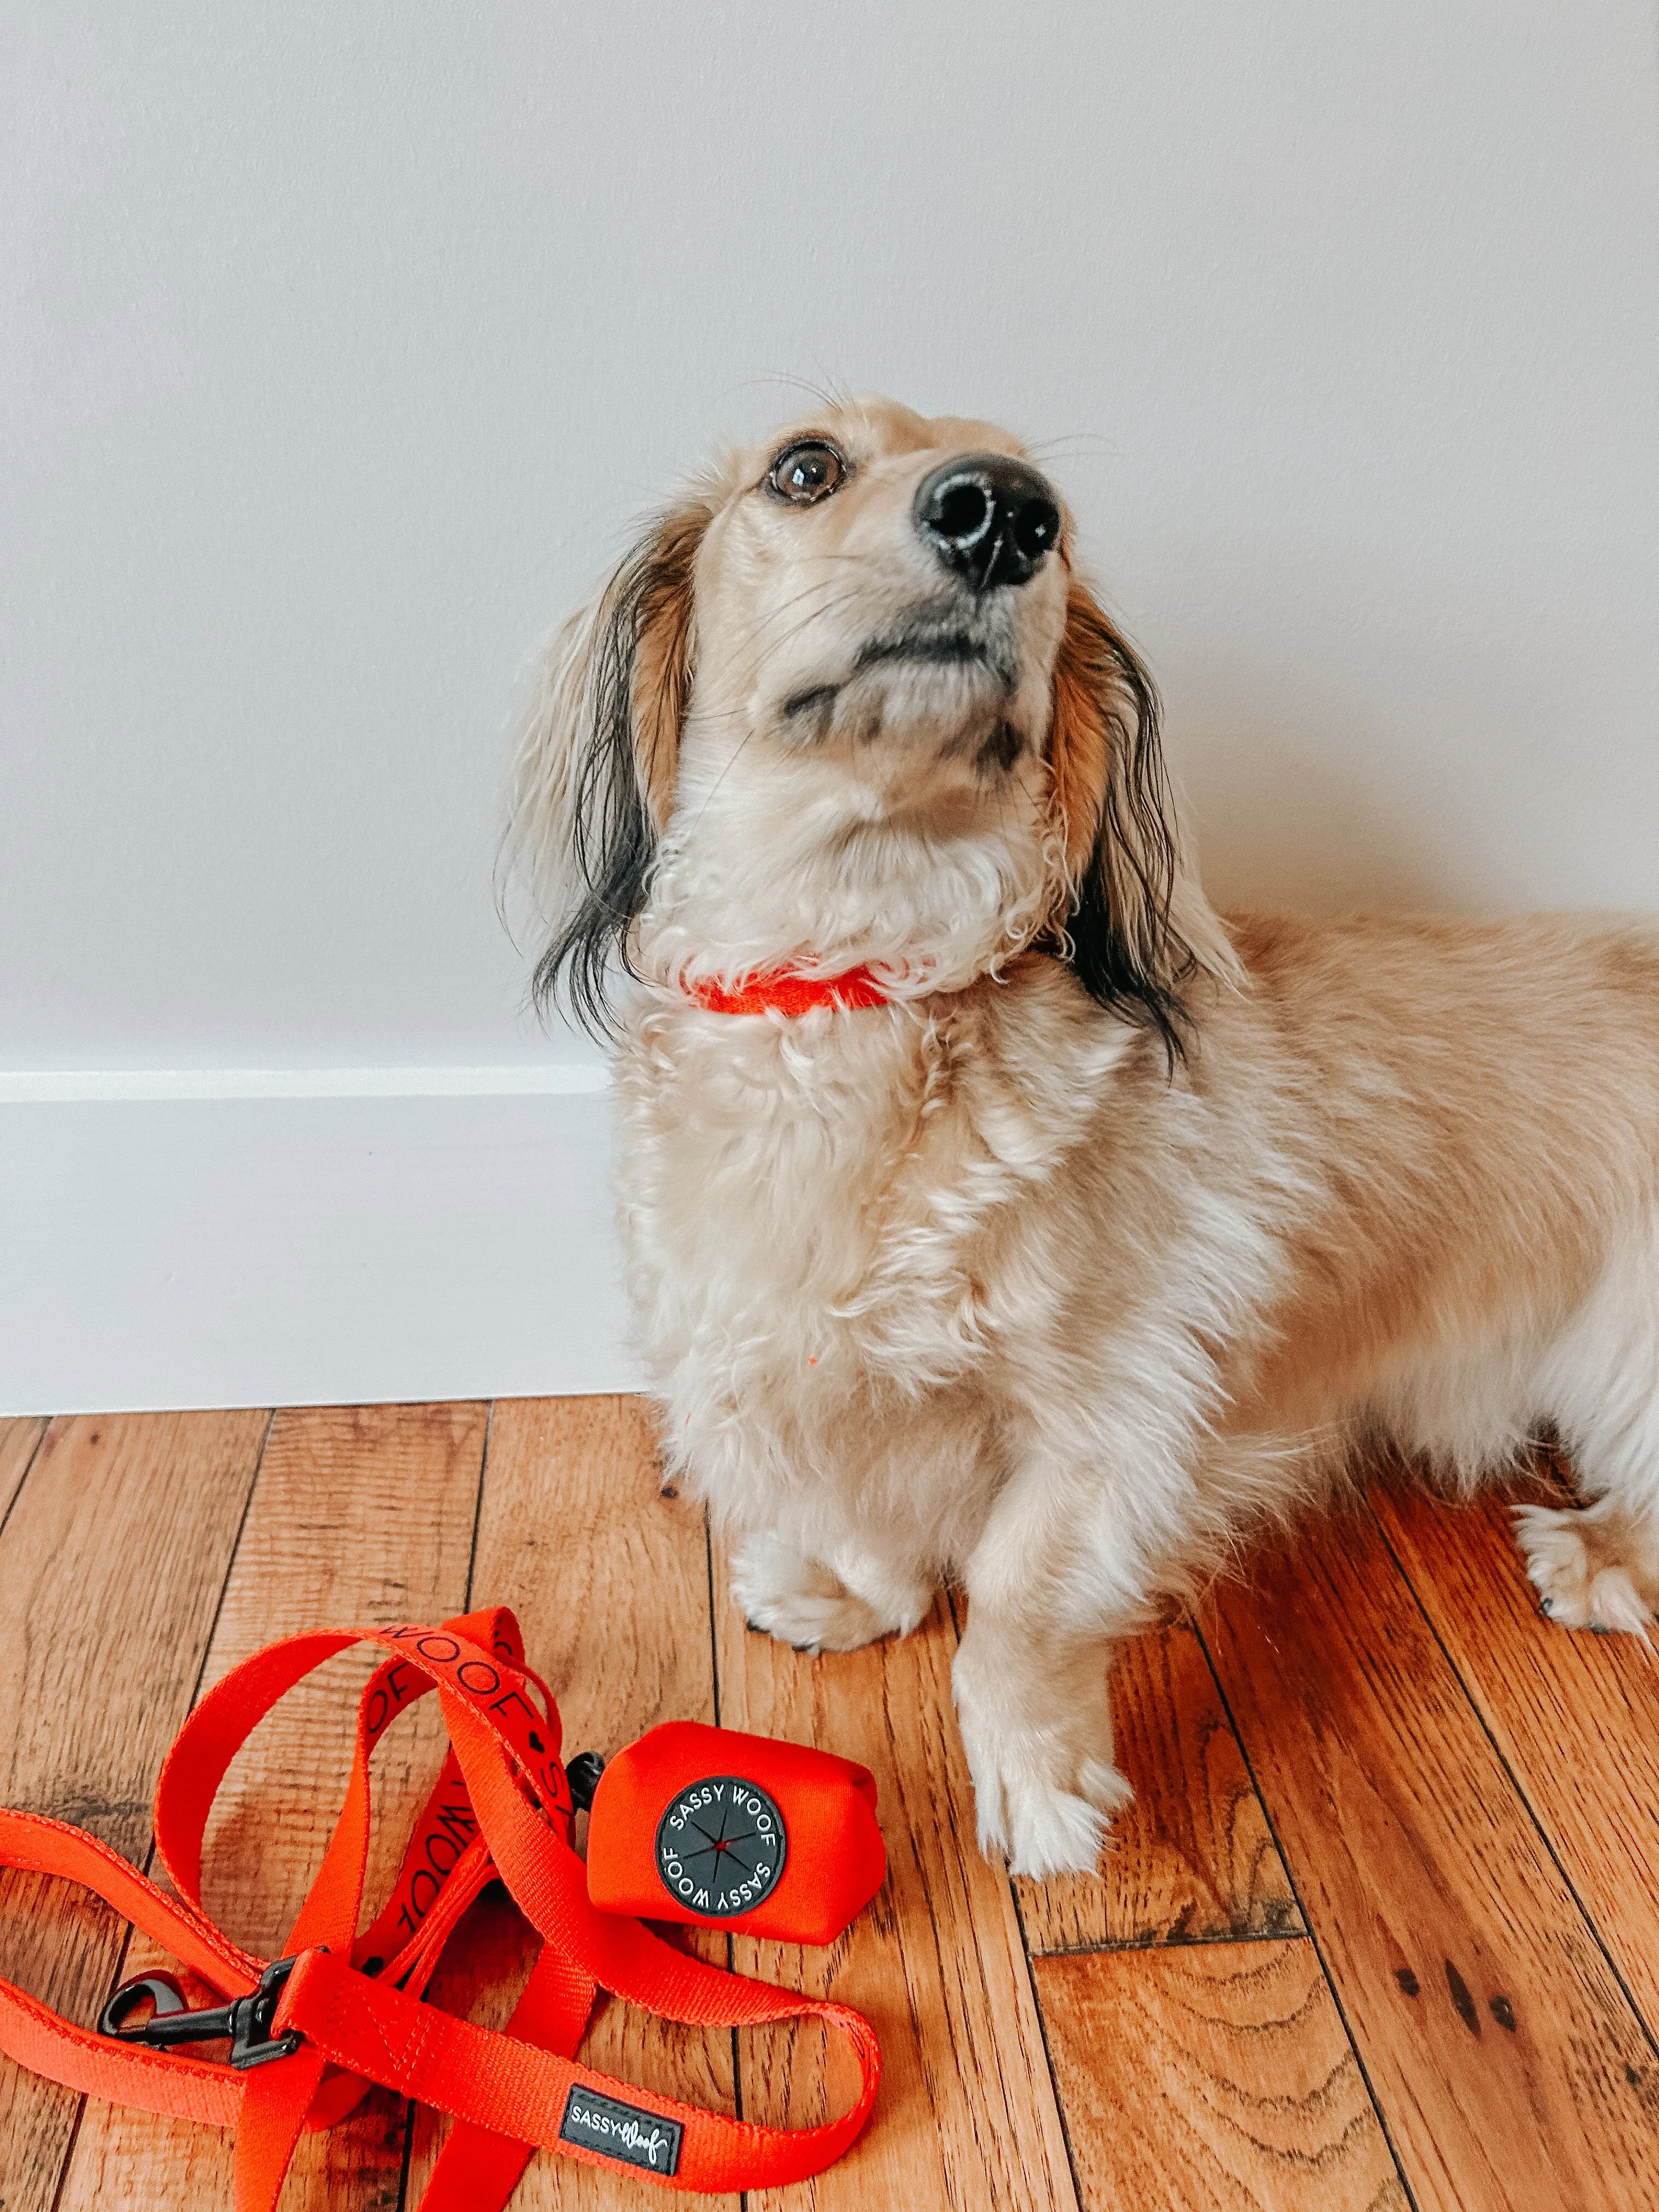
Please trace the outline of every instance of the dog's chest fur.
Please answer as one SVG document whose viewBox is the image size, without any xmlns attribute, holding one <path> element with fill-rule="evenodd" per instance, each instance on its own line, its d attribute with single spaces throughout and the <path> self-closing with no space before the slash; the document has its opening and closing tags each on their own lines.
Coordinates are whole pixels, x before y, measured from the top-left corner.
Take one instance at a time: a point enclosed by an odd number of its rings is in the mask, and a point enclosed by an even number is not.
<svg viewBox="0 0 1659 2212">
<path fill-rule="evenodd" d="M 1076 1017 L 1072 982 L 1049 961 L 1029 959 L 1008 980 L 916 1005 L 783 1021 L 718 1016 L 654 997 L 631 1023 L 621 1060 L 623 1216 L 633 1295 L 653 1380 L 667 1402 L 669 1450 L 707 1483 L 731 1455 L 776 1450 L 802 1473 L 852 1411 L 961 1386 L 1051 1326 L 1058 1271 L 1009 1263 L 1011 1250 L 1044 1213 L 1019 1201 L 1050 1180 L 1093 1118 L 1127 1036 L 1116 1025 Z"/>
</svg>

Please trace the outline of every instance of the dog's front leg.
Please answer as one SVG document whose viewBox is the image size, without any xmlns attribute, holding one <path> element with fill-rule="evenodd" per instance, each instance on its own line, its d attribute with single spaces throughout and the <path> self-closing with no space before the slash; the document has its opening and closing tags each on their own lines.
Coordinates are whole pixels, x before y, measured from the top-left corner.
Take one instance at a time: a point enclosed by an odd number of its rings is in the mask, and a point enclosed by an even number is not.
<svg viewBox="0 0 1659 2212">
<path fill-rule="evenodd" d="M 979 1841 L 986 1853 L 1006 1855 L 1013 1871 L 1038 1876 L 1094 1871 L 1111 1815 L 1132 1802 L 1132 1788 L 1115 1765 L 1107 1679 L 1113 1647 L 1156 1617 L 1127 1529 L 1115 1528 L 1097 1477 L 1068 1476 L 1051 1466 L 1030 1466 L 1005 1487 L 965 1567 L 968 1618 L 953 1670 L 953 1686 L 961 1730 L 975 1791 Z"/>
<path fill-rule="evenodd" d="M 995 1493 L 996 1468 L 986 1449 L 983 1398 L 976 1392 L 939 1393 L 910 1407 L 852 1408 L 827 1431 L 810 1480 L 777 1480 L 771 1454 L 756 1450 L 740 1480 L 711 1499 L 730 1538 L 732 1594 L 750 1626 L 802 1650 L 844 1652 L 890 1635 L 909 1633 L 927 1616 L 949 1560 L 962 1557 L 970 1531 L 979 1530 Z"/>
</svg>

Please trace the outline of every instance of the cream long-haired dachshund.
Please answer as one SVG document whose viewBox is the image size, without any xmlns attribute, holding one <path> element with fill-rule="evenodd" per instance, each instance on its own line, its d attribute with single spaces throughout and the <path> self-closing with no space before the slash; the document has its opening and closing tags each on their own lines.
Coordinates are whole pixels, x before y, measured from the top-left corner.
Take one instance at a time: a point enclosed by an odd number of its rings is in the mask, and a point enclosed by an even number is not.
<svg viewBox="0 0 1659 2212">
<path fill-rule="evenodd" d="M 1090 1869 L 1129 1787 L 1113 1763 L 1109 1653 L 1225 1563 L 1246 1530 L 1328 1486 L 1364 1439 L 1384 1435 L 1469 1485 L 1553 1423 L 1573 1455 L 1587 1509 L 1522 1512 L 1520 1539 L 1547 1610 L 1567 1625 L 1640 1630 L 1659 1595 L 1659 929 L 1560 917 L 1492 922 L 1215 915 L 1182 855 L 1160 754 L 1153 684 L 1080 575 L 1059 495 L 1006 433 L 874 400 L 831 405 L 699 482 L 559 635 L 528 719 L 514 773 L 515 846 L 554 931 L 537 981 L 602 1020 L 620 955 L 621 1208 L 641 1341 L 661 1403 L 667 1462 L 732 1539 L 734 1594 L 751 1625 L 798 1646 L 839 1651 L 916 1626 L 945 1576 L 969 1596 L 953 1684 L 984 1844 L 1034 1875 Z"/>
</svg>

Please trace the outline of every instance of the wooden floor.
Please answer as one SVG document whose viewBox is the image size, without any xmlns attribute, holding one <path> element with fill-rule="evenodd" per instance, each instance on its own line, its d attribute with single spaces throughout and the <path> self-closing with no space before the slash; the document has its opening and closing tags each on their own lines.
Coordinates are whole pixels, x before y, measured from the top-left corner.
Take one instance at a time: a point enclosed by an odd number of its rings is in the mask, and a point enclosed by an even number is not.
<svg viewBox="0 0 1659 2212">
<path fill-rule="evenodd" d="M 738 1966 L 844 1997 L 877 2023 L 886 2064 L 875 2121 L 850 2156 L 813 2185 L 753 2196 L 761 2208 L 1018 2208 L 1573 2212 L 1659 2206 L 1659 1681 L 1640 1642 L 1566 1634 L 1539 1619 L 1498 1504 L 1459 1511 L 1394 1491 L 1254 1564 L 1250 1580 L 1124 1652 L 1114 1677 L 1121 1759 L 1139 1795 L 1103 1879 L 1014 1883 L 980 1857 L 948 1687 L 957 1627 L 944 1600 L 919 1634 L 849 1656 L 801 1657 L 743 1630 L 697 1515 L 659 1490 L 647 1418 L 634 1401 L 604 1399 L 0 1422 L 0 1802 L 75 1820 L 143 1863 L 157 1765 L 191 1699 L 259 1644 L 312 1626 L 430 1617 L 505 1601 L 562 1700 L 568 1748 L 615 1747 L 663 1717 L 689 1716 L 826 1744 L 876 1771 L 891 1869 L 887 1889 L 830 1954 L 737 1940 Z M 355 1654 L 270 1720 L 234 1770 L 210 1837 L 208 1905 L 251 1948 L 276 1953 L 333 1814 L 361 1660 Z M 91 2105 L 0 2064 L 2 2212 L 228 2206 L 228 2144 L 216 2133 Z M 595 2064 L 746 2115 L 807 2121 L 847 2089 L 814 2031 L 732 2037 L 664 2029 L 611 2005 L 586 2046 Z M 144 1952 L 75 1893 L 0 1878 L 0 1972 L 84 2021 Z M 414 2204 L 438 2139 L 434 2117 L 378 2096 L 333 2135 L 306 2138 L 286 2203 L 348 2212 Z M 500 2019 L 524 1960 L 511 1915 L 484 1902 L 441 1994 Z M 540 2156 L 514 2206 L 645 2203 L 642 2186 Z M 429 1700 L 402 1756 L 387 1745 L 388 1849 L 436 1757 Z"/>
</svg>

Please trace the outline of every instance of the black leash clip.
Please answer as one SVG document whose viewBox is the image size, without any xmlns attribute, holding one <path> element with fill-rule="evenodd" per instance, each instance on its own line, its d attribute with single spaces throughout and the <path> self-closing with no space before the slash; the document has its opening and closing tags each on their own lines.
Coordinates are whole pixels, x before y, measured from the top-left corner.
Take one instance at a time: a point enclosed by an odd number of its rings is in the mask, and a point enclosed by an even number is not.
<svg viewBox="0 0 1659 2212">
<path fill-rule="evenodd" d="M 295 1962 L 290 1956 L 267 1966 L 254 1992 L 217 2008 L 191 2011 L 178 1980 L 169 1972 L 158 1972 L 129 1980 L 116 1990 L 98 2016 L 98 2033 L 116 2040 L 157 2049 L 228 2037 L 230 2041 L 229 2065 L 244 2070 L 294 2055 L 304 2039 L 295 2030 L 274 2037 L 270 2031 L 282 1992 Z M 125 2025 L 132 2013 L 146 2000 L 153 2007 L 149 2018 L 135 2026 Z"/>
</svg>

